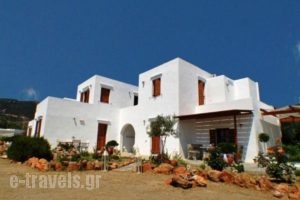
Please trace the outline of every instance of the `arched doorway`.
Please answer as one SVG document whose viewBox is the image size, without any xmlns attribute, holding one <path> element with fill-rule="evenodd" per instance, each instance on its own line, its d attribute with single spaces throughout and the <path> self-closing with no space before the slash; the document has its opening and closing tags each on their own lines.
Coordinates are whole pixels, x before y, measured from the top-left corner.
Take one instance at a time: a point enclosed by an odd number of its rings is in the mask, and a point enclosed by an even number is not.
<svg viewBox="0 0 300 200">
<path fill-rule="evenodd" d="M 130 124 L 126 124 L 122 129 L 121 133 L 122 139 L 122 151 L 124 152 L 133 153 L 133 147 L 135 143 L 135 132 L 133 126 Z"/>
</svg>

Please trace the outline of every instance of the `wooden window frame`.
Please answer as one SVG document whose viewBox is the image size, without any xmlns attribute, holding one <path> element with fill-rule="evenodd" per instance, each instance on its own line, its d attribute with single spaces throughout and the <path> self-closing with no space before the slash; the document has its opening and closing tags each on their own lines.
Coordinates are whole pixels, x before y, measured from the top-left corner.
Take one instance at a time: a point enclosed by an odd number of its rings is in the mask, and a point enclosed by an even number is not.
<svg viewBox="0 0 300 200">
<path fill-rule="evenodd" d="M 161 77 L 157 77 L 157 78 L 152 79 L 152 95 L 153 97 L 157 97 L 161 95 Z"/>
<path fill-rule="evenodd" d="M 35 137 L 40 137 L 41 131 L 42 122 L 42 118 L 39 118 L 36 122 L 35 133 Z"/>
<path fill-rule="evenodd" d="M 212 129 L 209 131 L 210 137 L 210 144 L 216 145 L 220 143 L 229 143 L 236 144 L 236 137 L 237 131 L 236 133 L 235 129 L 227 128 L 221 128 L 217 129 Z"/>
<path fill-rule="evenodd" d="M 205 99 L 204 91 L 205 89 L 205 82 L 199 79 L 198 82 L 198 105 L 204 105 Z"/>
<path fill-rule="evenodd" d="M 82 91 L 80 95 L 80 102 L 87 103 L 89 103 L 90 90 L 88 89 L 83 91 Z"/>
<path fill-rule="evenodd" d="M 107 103 L 108 105 L 110 97 L 110 93 L 111 89 L 105 87 L 101 87 L 100 102 L 103 103 Z"/>
</svg>

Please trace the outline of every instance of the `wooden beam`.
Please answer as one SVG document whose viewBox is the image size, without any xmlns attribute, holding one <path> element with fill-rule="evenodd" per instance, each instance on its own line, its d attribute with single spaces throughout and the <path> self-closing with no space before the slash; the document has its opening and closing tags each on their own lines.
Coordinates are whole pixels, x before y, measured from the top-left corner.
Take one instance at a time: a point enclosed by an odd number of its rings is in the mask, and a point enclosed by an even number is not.
<svg viewBox="0 0 300 200">
<path fill-rule="evenodd" d="M 275 111 L 271 111 L 263 112 L 262 115 L 275 115 L 273 116 L 281 114 L 298 113 L 299 112 L 300 114 L 300 111 L 290 110 L 282 110 L 278 111 L 274 110 Z"/>
<path fill-rule="evenodd" d="M 289 118 L 284 118 L 280 119 L 281 124 L 282 123 L 295 122 L 300 122 L 300 118 L 296 117 L 287 117 Z"/>
</svg>

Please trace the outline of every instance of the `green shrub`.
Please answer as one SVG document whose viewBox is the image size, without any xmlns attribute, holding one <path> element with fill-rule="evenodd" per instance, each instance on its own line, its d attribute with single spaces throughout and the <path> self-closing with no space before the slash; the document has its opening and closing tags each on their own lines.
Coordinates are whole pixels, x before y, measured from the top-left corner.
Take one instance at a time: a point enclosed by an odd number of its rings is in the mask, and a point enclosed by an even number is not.
<svg viewBox="0 0 300 200">
<path fill-rule="evenodd" d="M 288 156 L 288 160 L 291 162 L 299 162 L 300 160 L 300 148 L 299 144 L 295 145 L 285 145 L 284 147 L 286 152 Z"/>
<path fill-rule="evenodd" d="M 296 169 L 293 163 L 289 163 L 286 155 L 284 150 L 281 145 L 277 145 L 269 149 L 271 150 L 267 155 L 260 153 L 259 154 L 254 160 L 254 161 L 258 163 L 258 167 L 264 167 L 266 168 L 266 172 L 270 177 L 275 179 L 278 181 L 290 182 L 294 182 L 295 180 L 295 174 L 294 172 Z"/>
<path fill-rule="evenodd" d="M 34 138 L 23 136 L 15 136 L 11 138 L 12 143 L 11 144 L 7 151 L 7 157 L 11 159 L 17 161 L 23 162 L 32 157 L 43 158 L 48 160 L 52 160 L 52 155 L 48 141 L 43 138 Z"/>
<path fill-rule="evenodd" d="M 73 148 L 74 148 L 74 145 L 72 144 L 67 143 L 63 143 L 59 142 L 60 143 L 56 146 L 59 146 L 64 150 L 68 151 Z"/>
<path fill-rule="evenodd" d="M 300 169 L 296 169 L 295 171 L 295 175 L 298 176 L 300 176 Z"/>
<path fill-rule="evenodd" d="M 220 148 L 217 147 L 209 150 L 210 154 L 210 157 L 208 161 L 207 162 L 208 165 L 213 169 L 221 171 L 227 166 L 227 163 L 224 161 L 222 152 L 221 152 Z"/>
<path fill-rule="evenodd" d="M 241 163 L 236 163 L 231 166 L 236 170 L 237 170 L 238 173 L 241 173 L 245 171 L 244 169 L 244 165 Z"/>
<path fill-rule="evenodd" d="M 229 153 L 233 153 L 236 152 L 236 146 L 234 144 L 230 143 L 225 143 L 225 142 L 223 143 L 219 143 L 217 146 L 221 149 L 219 150 L 223 153 L 227 153 L 225 154 Z"/>
</svg>

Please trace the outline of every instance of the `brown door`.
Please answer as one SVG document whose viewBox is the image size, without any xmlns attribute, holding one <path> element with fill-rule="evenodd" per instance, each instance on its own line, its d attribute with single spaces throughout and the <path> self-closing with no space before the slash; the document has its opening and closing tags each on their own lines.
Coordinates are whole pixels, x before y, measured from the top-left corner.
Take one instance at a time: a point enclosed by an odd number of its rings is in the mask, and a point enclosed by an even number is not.
<svg viewBox="0 0 300 200">
<path fill-rule="evenodd" d="M 105 147 L 106 140 L 107 124 L 103 124 L 99 123 L 98 125 L 98 129 L 97 144 L 97 150 L 101 150 L 104 146 Z"/>
<path fill-rule="evenodd" d="M 153 137 L 152 138 L 152 147 L 151 152 L 154 154 L 159 154 L 160 152 L 160 138 L 159 136 L 155 136 Z"/>
</svg>

